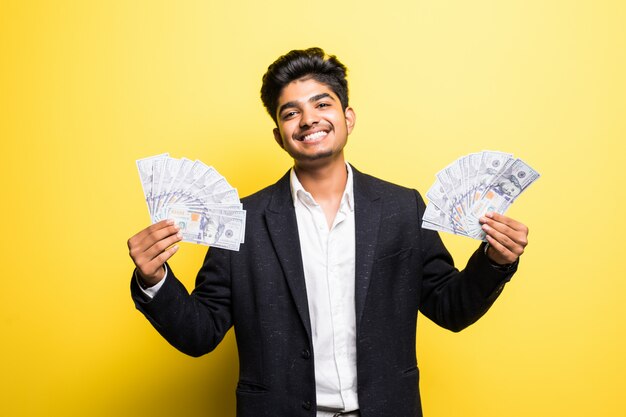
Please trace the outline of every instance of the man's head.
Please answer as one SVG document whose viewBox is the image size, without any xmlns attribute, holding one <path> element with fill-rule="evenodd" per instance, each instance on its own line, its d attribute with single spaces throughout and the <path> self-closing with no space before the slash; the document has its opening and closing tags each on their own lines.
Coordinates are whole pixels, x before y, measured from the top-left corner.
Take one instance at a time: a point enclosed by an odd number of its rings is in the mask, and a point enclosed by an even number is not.
<svg viewBox="0 0 626 417">
<path fill-rule="evenodd" d="M 277 125 L 278 99 L 284 87 L 296 80 L 303 79 L 312 79 L 327 86 L 339 97 L 343 111 L 348 107 L 348 84 L 346 78 L 347 69 L 334 55 L 326 55 L 321 48 L 311 48 L 303 50 L 293 50 L 279 58 L 269 66 L 262 80 L 261 97 L 263 103 L 269 114 Z"/>
</svg>

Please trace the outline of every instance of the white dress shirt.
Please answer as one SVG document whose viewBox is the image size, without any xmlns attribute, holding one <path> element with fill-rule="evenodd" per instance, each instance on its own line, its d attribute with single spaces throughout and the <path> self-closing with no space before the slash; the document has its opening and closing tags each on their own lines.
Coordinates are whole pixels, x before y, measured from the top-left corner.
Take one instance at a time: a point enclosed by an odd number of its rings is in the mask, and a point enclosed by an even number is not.
<svg viewBox="0 0 626 417">
<path fill-rule="evenodd" d="M 348 178 L 338 211 L 330 229 L 323 209 L 303 187 L 292 168 L 290 177 L 303 263 L 311 325 L 314 355 L 317 401 L 318 406 L 344 410 L 358 410 L 356 363 L 355 273 L 355 231 L 353 177 L 351 168 L 347 163 Z"/>
</svg>

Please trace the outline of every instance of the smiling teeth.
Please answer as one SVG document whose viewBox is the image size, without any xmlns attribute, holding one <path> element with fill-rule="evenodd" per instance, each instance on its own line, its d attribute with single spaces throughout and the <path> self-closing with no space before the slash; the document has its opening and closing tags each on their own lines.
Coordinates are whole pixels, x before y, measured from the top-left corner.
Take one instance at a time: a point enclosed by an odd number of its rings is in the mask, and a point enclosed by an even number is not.
<svg viewBox="0 0 626 417">
<path fill-rule="evenodd" d="M 305 141 L 310 141 L 318 139 L 323 137 L 327 135 L 327 132 L 323 131 L 319 131 L 312 134 L 308 135 L 307 135 L 301 140 Z"/>
</svg>

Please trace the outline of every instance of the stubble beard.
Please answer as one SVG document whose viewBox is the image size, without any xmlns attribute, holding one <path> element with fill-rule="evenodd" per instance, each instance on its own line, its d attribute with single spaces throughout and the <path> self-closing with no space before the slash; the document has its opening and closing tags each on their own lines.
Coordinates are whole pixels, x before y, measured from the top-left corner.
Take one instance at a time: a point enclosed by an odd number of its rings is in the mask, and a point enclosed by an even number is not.
<svg viewBox="0 0 626 417">
<path fill-rule="evenodd" d="M 332 157 L 334 151 L 330 150 L 326 150 L 328 151 L 323 151 L 319 153 L 312 155 L 301 155 L 301 159 L 308 161 L 316 161 L 318 160 Z"/>
</svg>

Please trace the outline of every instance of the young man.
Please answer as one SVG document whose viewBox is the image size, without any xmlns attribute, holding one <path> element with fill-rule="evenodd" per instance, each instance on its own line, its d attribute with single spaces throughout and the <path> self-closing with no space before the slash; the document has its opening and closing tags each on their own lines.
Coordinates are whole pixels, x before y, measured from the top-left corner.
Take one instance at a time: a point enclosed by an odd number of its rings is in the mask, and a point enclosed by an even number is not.
<svg viewBox="0 0 626 417">
<path fill-rule="evenodd" d="M 279 416 L 319 416 L 408 417 L 421 416 L 415 343 L 418 310 L 441 326 L 456 332 L 473 323 L 488 310 L 516 269 L 517 262 L 527 243 L 527 228 L 515 220 L 493 213 L 481 219 L 489 245 L 481 244 L 462 272 L 456 270 L 437 233 L 420 228 L 425 205 L 417 192 L 366 175 L 345 163 L 343 149 L 356 121 L 355 112 L 348 104 L 346 69 L 334 56 L 327 56 L 320 48 L 291 51 L 271 65 L 263 78 L 262 99 L 276 125 L 273 138 L 294 160 L 294 168 L 272 186 L 242 200 L 247 213 L 247 236 L 239 252 L 210 248 L 198 276 L 191 296 L 165 263 L 177 251 L 180 234 L 172 222 L 164 221 L 151 225 L 128 240 L 130 255 L 137 267 L 130 287 L 137 307 L 171 344 L 189 355 L 202 355 L 214 349 L 231 326 L 235 328 L 240 364 L 240 377 L 237 389 L 237 415 L 242 417 Z"/>
</svg>

